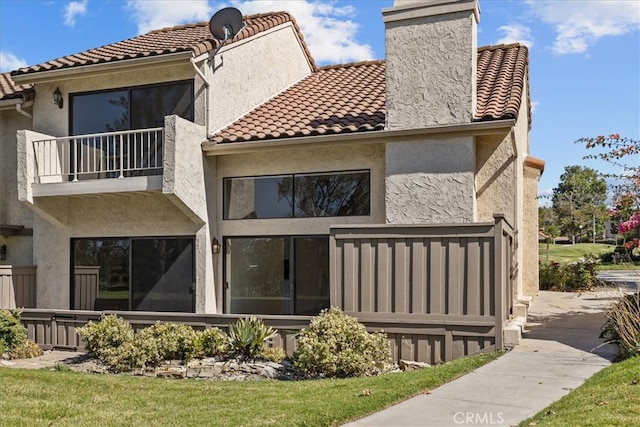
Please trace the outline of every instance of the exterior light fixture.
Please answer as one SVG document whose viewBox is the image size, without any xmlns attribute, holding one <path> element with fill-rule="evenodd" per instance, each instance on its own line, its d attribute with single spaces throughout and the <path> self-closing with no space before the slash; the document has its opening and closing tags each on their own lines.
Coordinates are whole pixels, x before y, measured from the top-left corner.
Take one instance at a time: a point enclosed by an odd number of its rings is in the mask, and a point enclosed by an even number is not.
<svg viewBox="0 0 640 427">
<path fill-rule="evenodd" d="M 219 254 L 221 250 L 221 244 L 218 240 L 218 239 L 214 237 L 212 243 L 212 253 L 215 254 Z"/>
<path fill-rule="evenodd" d="M 63 97 L 59 87 L 56 87 L 56 89 L 53 94 L 54 104 L 56 104 L 60 109 L 63 108 Z"/>
<path fill-rule="evenodd" d="M 6 260 L 7 258 L 7 246 L 3 244 L 3 245 L 0 246 L 0 260 Z"/>
</svg>

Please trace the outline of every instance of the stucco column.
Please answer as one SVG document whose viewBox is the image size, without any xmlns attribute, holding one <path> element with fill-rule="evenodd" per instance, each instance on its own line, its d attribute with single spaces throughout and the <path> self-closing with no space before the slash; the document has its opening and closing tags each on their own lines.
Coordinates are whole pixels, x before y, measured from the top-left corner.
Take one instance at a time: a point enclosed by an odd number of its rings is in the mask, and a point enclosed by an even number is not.
<svg viewBox="0 0 640 427">
<path fill-rule="evenodd" d="M 475 218 L 475 199 L 474 174 L 475 162 L 473 137 L 459 137 L 448 139 L 387 143 L 386 150 L 385 207 L 386 223 L 405 224 L 425 224 L 473 222 Z"/>
</svg>

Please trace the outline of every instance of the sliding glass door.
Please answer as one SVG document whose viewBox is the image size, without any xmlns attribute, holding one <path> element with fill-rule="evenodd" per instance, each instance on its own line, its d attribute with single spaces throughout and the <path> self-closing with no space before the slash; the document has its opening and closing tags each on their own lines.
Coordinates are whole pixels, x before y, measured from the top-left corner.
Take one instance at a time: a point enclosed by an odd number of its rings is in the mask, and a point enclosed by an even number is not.
<svg viewBox="0 0 640 427">
<path fill-rule="evenodd" d="M 261 314 L 292 314 L 317 315 L 321 309 L 329 307 L 329 295 L 328 238 L 311 236 L 295 237 L 249 237 L 227 238 L 225 242 L 225 272 L 227 292 L 227 300 L 226 311 L 232 313 Z"/>
<path fill-rule="evenodd" d="M 92 238 L 72 239 L 72 297 L 71 304 L 73 309 L 98 310 L 124 310 L 186 312 L 194 312 L 194 239 L 190 237 L 151 237 L 147 238 Z"/>
</svg>

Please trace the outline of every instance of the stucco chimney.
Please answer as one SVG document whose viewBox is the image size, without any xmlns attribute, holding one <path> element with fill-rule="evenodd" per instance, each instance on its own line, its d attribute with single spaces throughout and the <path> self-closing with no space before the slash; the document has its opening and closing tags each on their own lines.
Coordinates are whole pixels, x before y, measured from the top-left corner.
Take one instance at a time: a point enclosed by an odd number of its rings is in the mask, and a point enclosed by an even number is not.
<svg viewBox="0 0 640 427">
<path fill-rule="evenodd" d="M 476 100 L 477 24 L 479 20 L 479 8 L 477 0 L 395 0 L 393 7 L 382 10 L 385 27 L 386 61 L 386 125 L 389 130 L 416 128 L 438 125 L 470 123 L 474 117 Z"/>
</svg>

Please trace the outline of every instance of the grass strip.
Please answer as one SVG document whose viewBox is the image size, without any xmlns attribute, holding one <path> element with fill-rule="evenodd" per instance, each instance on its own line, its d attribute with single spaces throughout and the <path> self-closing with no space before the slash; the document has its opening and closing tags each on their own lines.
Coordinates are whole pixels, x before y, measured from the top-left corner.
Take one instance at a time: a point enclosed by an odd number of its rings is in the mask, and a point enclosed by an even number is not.
<svg viewBox="0 0 640 427">
<path fill-rule="evenodd" d="M 363 378 L 290 381 L 225 382 L 201 380 L 174 380 L 114 375 L 102 375 L 63 371 L 0 368 L 0 425 L 5 426 L 151 426 L 264 426 L 272 425 L 303 426 L 332 426 L 359 418 L 436 387 L 474 370 L 498 357 L 498 352 L 461 359 L 428 369 Z"/>
<path fill-rule="evenodd" d="M 520 427 L 537 426 L 556 426 L 560 427 L 571 426 L 617 426 L 624 427 L 640 425 L 640 355 L 612 365 L 597 373 L 581 386 L 537 414 L 533 417 L 520 423 Z"/>
</svg>

